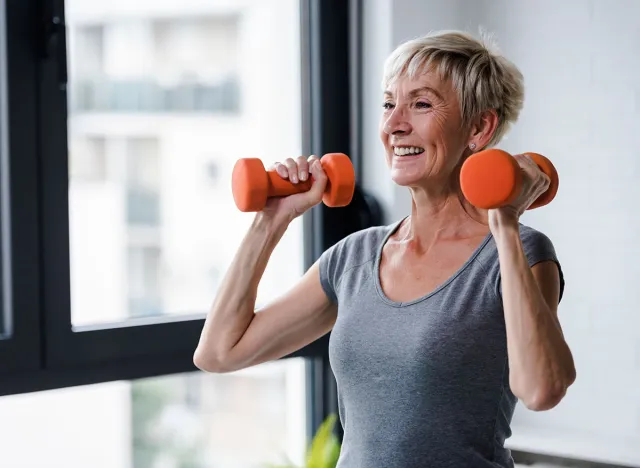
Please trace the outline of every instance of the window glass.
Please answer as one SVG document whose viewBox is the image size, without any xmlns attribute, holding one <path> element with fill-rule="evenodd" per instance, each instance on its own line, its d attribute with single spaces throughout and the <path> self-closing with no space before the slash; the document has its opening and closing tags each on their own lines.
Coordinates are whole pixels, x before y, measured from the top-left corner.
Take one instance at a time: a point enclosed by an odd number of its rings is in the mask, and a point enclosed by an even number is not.
<svg viewBox="0 0 640 468">
<path fill-rule="evenodd" d="M 238 158 L 258 157 L 268 166 L 274 161 L 301 155 L 299 2 L 292 0 L 197 1 L 193 0 L 106 2 L 99 0 L 66 0 L 69 77 L 69 178 L 72 321 L 75 327 L 157 316 L 182 317 L 205 314 L 253 216 L 238 211 L 233 201 L 230 184 L 232 167 Z M 303 221 L 295 220 L 269 263 L 257 301 L 266 302 L 287 288 L 303 273 Z"/>
<path fill-rule="evenodd" d="M 302 466 L 306 441 L 305 361 L 302 357 L 269 363 L 229 374 L 207 374 L 199 372 L 138 380 L 115 382 L 0 398 L 0 444 L 3 466 L 14 468 L 40 468 L 49 466 L 75 468 L 263 468 L 271 464 L 282 464 L 288 459 Z"/>
</svg>

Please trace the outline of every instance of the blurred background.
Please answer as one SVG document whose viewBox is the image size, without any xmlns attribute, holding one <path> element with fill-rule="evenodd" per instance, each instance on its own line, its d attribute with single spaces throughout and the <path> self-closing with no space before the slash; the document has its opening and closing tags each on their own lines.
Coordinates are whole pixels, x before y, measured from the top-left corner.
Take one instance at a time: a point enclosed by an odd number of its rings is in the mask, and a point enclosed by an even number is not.
<svg viewBox="0 0 640 468">
<path fill-rule="evenodd" d="M 301 467 L 308 442 L 322 420 L 337 409 L 325 338 L 289 358 L 229 374 L 209 375 L 194 370 L 191 357 L 206 312 L 252 216 L 237 211 L 230 192 L 231 171 L 237 158 L 258 157 L 267 165 L 284 158 L 338 151 L 348 153 L 356 164 L 359 194 L 353 207 L 332 211 L 321 207 L 295 221 L 274 253 L 260 287 L 258 303 L 268 302 L 294 283 L 323 249 L 350 232 L 375 224 L 393 222 L 408 213 L 409 193 L 390 182 L 377 132 L 381 103 L 380 81 L 383 61 L 398 43 L 433 30 L 491 31 L 502 50 L 525 75 L 526 101 L 520 120 L 499 147 L 511 152 L 535 151 L 550 157 L 560 173 L 560 191 L 551 205 L 526 214 L 523 221 L 550 235 L 563 264 L 567 285 L 559 316 L 576 360 L 578 379 L 563 402 L 551 411 L 535 413 L 518 406 L 509 445 L 518 463 L 539 466 L 640 467 L 640 294 L 638 185 L 640 150 L 635 138 L 640 122 L 640 4 L 637 0 L 422 0 L 110 0 L 4 0 L 2 11 L 2 180 L 2 300 L 4 309 L 0 340 L 0 450 L 3 468 L 256 468 L 289 460 Z M 383 218 L 372 216 L 378 202 Z"/>
</svg>

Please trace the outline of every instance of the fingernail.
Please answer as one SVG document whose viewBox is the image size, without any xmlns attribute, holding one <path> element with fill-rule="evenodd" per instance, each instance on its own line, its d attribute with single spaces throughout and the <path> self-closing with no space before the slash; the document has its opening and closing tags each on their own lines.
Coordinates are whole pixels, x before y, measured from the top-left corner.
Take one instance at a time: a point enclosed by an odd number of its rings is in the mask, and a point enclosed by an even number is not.
<svg viewBox="0 0 640 468">
<path fill-rule="evenodd" d="M 300 171 L 299 176 L 301 181 L 306 181 L 307 177 L 307 176 L 306 172 L 302 171 Z"/>
<path fill-rule="evenodd" d="M 293 183 L 297 183 L 298 182 L 298 178 L 296 174 L 292 174 L 291 176 L 291 180 Z"/>
</svg>

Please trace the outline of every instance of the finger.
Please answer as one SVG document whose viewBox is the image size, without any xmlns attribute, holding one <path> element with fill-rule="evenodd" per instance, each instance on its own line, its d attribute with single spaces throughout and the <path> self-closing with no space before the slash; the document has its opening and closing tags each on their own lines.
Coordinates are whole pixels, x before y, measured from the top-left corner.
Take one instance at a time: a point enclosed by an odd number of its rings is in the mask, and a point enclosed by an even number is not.
<svg viewBox="0 0 640 468">
<path fill-rule="evenodd" d="M 515 157 L 521 169 L 525 174 L 533 183 L 537 182 L 541 182 L 540 178 L 543 173 L 540 168 L 530 155 L 525 154 L 521 155 L 516 155 Z"/>
<path fill-rule="evenodd" d="M 522 166 L 530 181 L 529 183 L 533 192 L 536 197 L 539 196 L 547 191 L 550 185 L 551 181 L 550 177 L 544 172 L 531 155 L 525 154 L 522 160 Z"/>
<path fill-rule="evenodd" d="M 308 165 L 310 174 L 314 174 L 314 167 L 317 172 L 317 170 L 321 170 L 323 171 L 322 165 L 319 158 L 315 155 L 311 155 L 307 160 Z M 317 162 L 317 167 L 316 165 Z"/>
<path fill-rule="evenodd" d="M 296 161 L 295 161 L 291 158 L 287 158 L 284 163 L 287 169 L 288 173 L 288 177 L 291 182 L 296 183 L 298 182 L 298 167 Z"/>
<path fill-rule="evenodd" d="M 534 166 L 537 166 L 530 155 L 526 154 L 516 154 L 518 155 L 514 155 L 514 157 L 520 166 L 524 169 L 530 168 Z"/>
<path fill-rule="evenodd" d="M 298 170 L 298 176 L 300 181 L 306 181 L 308 178 L 309 170 L 309 166 L 307 160 L 304 156 L 300 156 L 296 159 Z"/>
<path fill-rule="evenodd" d="M 280 162 L 276 162 L 266 170 L 270 171 L 274 171 L 283 178 L 288 178 L 288 171 L 285 165 Z"/>
<path fill-rule="evenodd" d="M 543 180 L 543 186 L 545 191 L 548 189 L 551 183 L 551 178 L 545 173 L 541 171 L 541 177 Z"/>
<path fill-rule="evenodd" d="M 533 179 L 542 186 L 547 187 L 550 183 L 550 178 L 542 169 L 531 155 L 525 153 L 525 163 L 528 169 L 530 169 L 530 173 Z"/>
</svg>

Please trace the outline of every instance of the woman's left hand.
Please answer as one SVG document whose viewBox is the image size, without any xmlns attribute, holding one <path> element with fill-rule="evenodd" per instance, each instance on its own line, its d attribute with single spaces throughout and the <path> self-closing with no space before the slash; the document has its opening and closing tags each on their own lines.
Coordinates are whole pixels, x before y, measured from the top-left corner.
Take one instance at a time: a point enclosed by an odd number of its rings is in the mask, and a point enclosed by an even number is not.
<svg viewBox="0 0 640 468">
<path fill-rule="evenodd" d="M 514 156 L 522 171 L 522 189 L 520 195 L 516 198 L 512 204 L 495 209 L 488 210 L 490 229 L 493 231 L 506 223 L 509 223 L 517 225 L 520 217 L 527 209 L 534 202 L 550 187 L 550 179 L 538 166 L 528 154 L 519 154 Z"/>
</svg>

